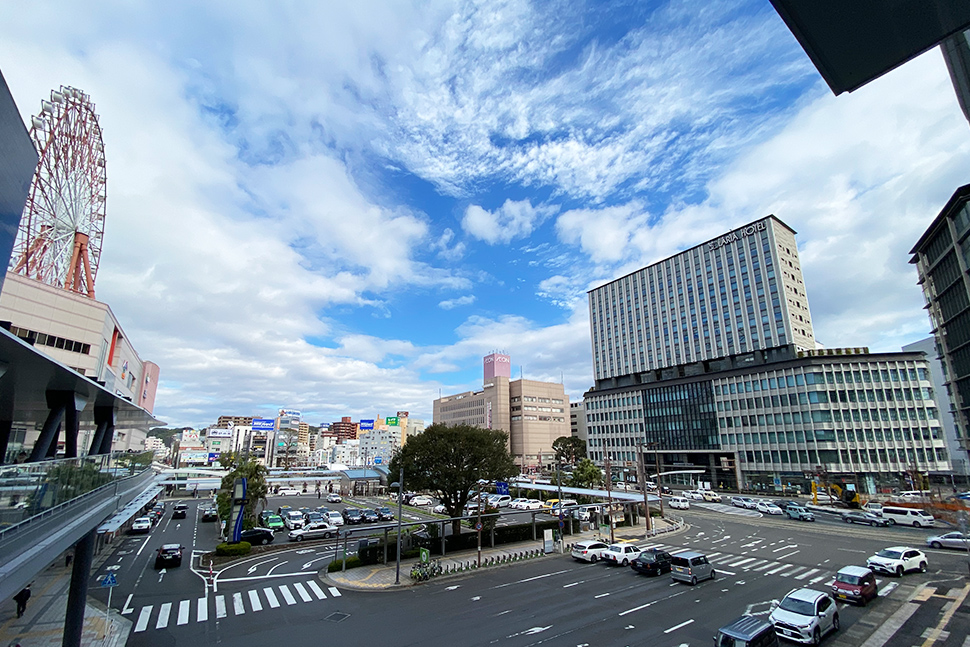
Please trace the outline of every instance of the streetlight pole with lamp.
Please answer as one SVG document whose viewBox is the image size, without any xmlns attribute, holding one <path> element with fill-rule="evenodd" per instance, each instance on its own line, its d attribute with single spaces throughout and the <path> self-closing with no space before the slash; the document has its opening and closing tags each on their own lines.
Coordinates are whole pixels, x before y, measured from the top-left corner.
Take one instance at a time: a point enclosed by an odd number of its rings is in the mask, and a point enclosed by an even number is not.
<svg viewBox="0 0 970 647">
<path fill-rule="evenodd" d="M 398 500 L 399 506 L 397 522 L 396 566 L 396 573 L 395 584 L 400 584 L 401 545 L 402 521 L 403 491 L 404 473 L 403 465 L 400 469 L 399 481 L 391 484 L 390 487 L 398 486 Z"/>
</svg>

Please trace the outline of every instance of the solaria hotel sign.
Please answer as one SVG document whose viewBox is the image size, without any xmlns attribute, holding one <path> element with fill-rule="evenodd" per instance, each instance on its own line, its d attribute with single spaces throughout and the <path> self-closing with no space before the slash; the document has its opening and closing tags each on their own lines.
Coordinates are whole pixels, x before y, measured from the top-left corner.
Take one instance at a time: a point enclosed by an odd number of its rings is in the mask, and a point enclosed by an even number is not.
<svg viewBox="0 0 970 647">
<path fill-rule="evenodd" d="M 723 246 L 737 241 L 767 229 L 767 220 L 763 220 L 738 229 L 728 233 L 708 243 L 709 250 L 713 251 Z"/>
</svg>

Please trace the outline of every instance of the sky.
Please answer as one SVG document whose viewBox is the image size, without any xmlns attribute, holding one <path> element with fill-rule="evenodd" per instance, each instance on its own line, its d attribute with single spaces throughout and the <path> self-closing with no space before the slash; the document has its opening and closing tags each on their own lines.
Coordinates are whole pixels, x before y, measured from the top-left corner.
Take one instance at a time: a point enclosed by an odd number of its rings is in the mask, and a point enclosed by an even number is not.
<svg viewBox="0 0 970 647">
<path fill-rule="evenodd" d="M 109 304 L 141 358 L 161 366 L 155 415 L 173 426 L 206 426 L 220 415 L 272 415 L 280 408 L 301 410 L 310 424 L 409 413 L 430 422 L 435 397 L 482 387 L 482 357 L 497 349 L 511 354 L 514 378 L 562 382 L 573 401 L 593 385 L 586 290 L 772 213 L 798 231 L 799 251 L 817 339 L 827 347 L 860 346 L 887 352 L 928 336 L 930 328 L 909 250 L 957 187 L 970 181 L 970 127 L 960 111 L 938 48 L 849 94 L 834 97 L 767 0 L 643 2 L 404 1 L 370 2 L 107 2 L 0 3 L 0 67 L 26 121 L 60 84 L 82 88 L 96 104 L 107 152 L 108 202 L 97 295 Z"/>
</svg>

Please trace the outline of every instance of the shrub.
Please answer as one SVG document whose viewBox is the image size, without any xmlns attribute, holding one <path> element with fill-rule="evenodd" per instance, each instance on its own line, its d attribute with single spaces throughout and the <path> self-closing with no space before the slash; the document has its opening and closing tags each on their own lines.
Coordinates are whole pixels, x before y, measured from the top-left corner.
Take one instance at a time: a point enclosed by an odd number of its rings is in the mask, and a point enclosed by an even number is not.
<svg viewBox="0 0 970 647">
<path fill-rule="evenodd" d="M 221 556 L 239 556 L 248 554 L 251 550 L 251 544 L 248 542 L 242 541 L 235 544 L 230 544 L 224 542 L 216 546 L 216 555 Z"/>
<path fill-rule="evenodd" d="M 361 560 L 357 556 L 352 556 L 346 559 L 346 569 L 362 566 Z M 342 570 L 343 566 L 343 560 L 339 559 L 335 559 L 328 567 L 328 572 L 334 572 Z"/>
</svg>

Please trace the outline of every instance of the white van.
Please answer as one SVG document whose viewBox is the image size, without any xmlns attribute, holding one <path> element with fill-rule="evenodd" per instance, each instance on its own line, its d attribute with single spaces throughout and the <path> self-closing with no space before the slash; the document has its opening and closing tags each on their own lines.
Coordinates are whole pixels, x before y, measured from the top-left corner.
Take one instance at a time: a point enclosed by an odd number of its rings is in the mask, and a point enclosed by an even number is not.
<svg viewBox="0 0 970 647">
<path fill-rule="evenodd" d="M 882 511 L 882 516 L 889 521 L 890 524 L 910 525 L 914 527 L 932 527 L 936 524 L 934 517 L 924 511 L 916 509 L 888 506 L 883 506 Z"/>
</svg>

